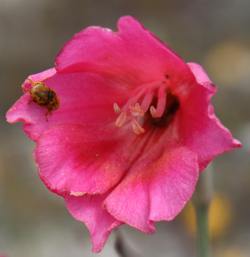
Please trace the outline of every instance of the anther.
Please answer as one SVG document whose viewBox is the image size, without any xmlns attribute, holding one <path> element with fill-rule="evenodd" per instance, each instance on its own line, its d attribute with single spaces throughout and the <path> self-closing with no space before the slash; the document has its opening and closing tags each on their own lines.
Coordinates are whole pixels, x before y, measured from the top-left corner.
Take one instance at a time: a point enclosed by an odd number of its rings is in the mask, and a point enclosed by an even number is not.
<svg viewBox="0 0 250 257">
<path fill-rule="evenodd" d="M 139 135 L 145 132 L 145 128 L 144 130 L 140 124 L 139 124 L 137 120 L 134 119 L 131 124 L 132 126 L 132 128 L 135 134 Z"/>
<path fill-rule="evenodd" d="M 143 116 L 144 114 L 144 112 L 142 108 L 139 103 L 136 103 L 134 106 L 130 106 L 130 110 L 131 114 L 135 117 L 139 116 Z"/>
<path fill-rule="evenodd" d="M 118 127 L 122 127 L 125 123 L 127 118 L 127 114 L 125 112 L 121 112 L 117 119 L 116 118 L 115 125 Z"/>
<path fill-rule="evenodd" d="M 114 102 L 113 107 L 115 113 L 120 113 L 121 110 L 118 104 L 116 102 L 115 104 Z"/>
<path fill-rule="evenodd" d="M 150 109 L 150 113 L 153 118 L 155 118 L 157 116 L 156 113 L 156 108 L 153 106 L 151 106 Z"/>
</svg>

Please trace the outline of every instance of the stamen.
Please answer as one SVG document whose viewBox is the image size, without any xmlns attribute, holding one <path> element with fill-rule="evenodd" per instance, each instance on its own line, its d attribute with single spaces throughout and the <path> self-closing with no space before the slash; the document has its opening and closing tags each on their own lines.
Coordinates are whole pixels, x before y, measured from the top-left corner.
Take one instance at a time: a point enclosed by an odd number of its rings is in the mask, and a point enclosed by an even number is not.
<svg viewBox="0 0 250 257">
<path fill-rule="evenodd" d="M 132 126 L 132 128 L 135 134 L 139 135 L 145 132 L 145 131 L 142 127 L 138 122 L 136 119 L 133 119 L 131 124 Z"/>
<path fill-rule="evenodd" d="M 113 107 L 115 113 L 120 113 L 121 110 L 118 104 L 116 102 L 115 104 L 114 102 Z"/>
<path fill-rule="evenodd" d="M 169 90 L 169 81 L 165 80 L 159 80 L 143 85 L 136 90 L 133 94 L 121 108 L 116 102 L 113 105 L 114 112 L 119 114 L 115 122 L 116 127 L 121 127 L 126 124 L 131 126 L 134 133 L 139 135 L 145 132 L 144 126 L 149 127 L 146 125 L 152 125 L 156 127 L 167 125 L 173 115 L 176 111 L 178 107 L 174 107 L 178 104 L 178 100 L 176 97 L 172 96 Z"/>
<path fill-rule="evenodd" d="M 166 93 L 166 88 L 163 86 L 159 88 L 158 93 L 157 107 L 156 108 L 153 106 L 150 107 L 150 112 L 153 118 L 160 118 L 163 114 L 165 110 L 166 106 L 166 98 L 167 100 Z"/>
<path fill-rule="evenodd" d="M 130 110 L 131 114 L 135 117 L 139 116 L 143 116 L 144 114 L 144 112 L 139 103 L 137 103 L 133 106 L 130 106 Z"/>
<path fill-rule="evenodd" d="M 156 116 L 156 108 L 153 106 L 151 106 L 150 109 L 151 116 L 155 118 Z"/>
<path fill-rule="evenodd" d="M 127 116 L 126 112 L 121 112 L 119 116 L 117 118 L 115 122 L 115 124 L 117 127 L 121 127 L 125 124 L 127 117 Z"/>
<path fill-rule="evenodd" d="M 144 112 L 148 112 L 147 111 L 152 101 L 154 94 L 154 92 L 152 91 L 150 92 L 148 92 L 144 98 L 141 104 L 141 108 L 142 108 Z"/>
</svg>

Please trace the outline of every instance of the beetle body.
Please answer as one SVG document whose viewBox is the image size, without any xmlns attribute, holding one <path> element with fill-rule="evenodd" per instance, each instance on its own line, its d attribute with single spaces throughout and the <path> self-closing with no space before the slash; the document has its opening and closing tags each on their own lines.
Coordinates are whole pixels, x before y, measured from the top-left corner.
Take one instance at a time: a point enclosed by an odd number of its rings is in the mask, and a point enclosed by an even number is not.
<svg viewBox="0 0 250 257">
<path fill-rule="evenodd" d="M 43 106 L 47 108 L 48 112 L 50 112 L 57 109 L 59 106 L 59 101 L 56 94 L 52 89 L 47 86 L 42 82 L 34 82 L 36 83 L 32 83 L 32 87 L 31 87 L 30 91 L 29 91 L 33 101 L 34 102 L 41 106 Z"/>
</svg>

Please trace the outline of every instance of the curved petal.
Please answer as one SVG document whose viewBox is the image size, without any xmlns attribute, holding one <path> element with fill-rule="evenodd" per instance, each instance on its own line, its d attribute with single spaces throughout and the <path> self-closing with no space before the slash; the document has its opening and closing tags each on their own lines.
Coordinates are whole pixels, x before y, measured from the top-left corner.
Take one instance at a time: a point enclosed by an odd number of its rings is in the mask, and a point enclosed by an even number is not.
<svg viewBox="0 0 250 257">
<path fill-rule="evenodd" d="M 209 90 L 213 93 L 217 92 L 216 91 L 216 87 L 215 86 L 210 79 L 204 70 L 202 66 L 196 63 L 195 63 L 189 62 L 191 63 L 187 63 L 188 66 L 192 72 L 195 77 L 197 83 L 203 86 Z"/>
<path fill-rule="evenodd" d="M 115 228 L 122 224 L 114 218 L 103 208 L 103 204 L 104 196 L 86 196 L 80 197 L 67 196 L 65 199 L 66 205 L 70 213 L 75 219 L 80 221 L 84 223 L 87 227 L 89 231 L 91 236 L 92 246 L 92 252 L 100 252 L 102 249 L 109 235 L 114 228 Z"/>
<path fill-rule="evenodd" d="M 185 108 L 181 108 L 178 116 L 180 132 L 180 136 L 182 139 L 183 144 L 193 151 L 197 153 L 201 171 L 203 169 L 204 169 L 211 160 L 218 155 L 226 151 L 232 150 L 233 148 L 241 146 L 240 142 L 234 139 L 228 129 L 224 127 L 216 116 L 213 107 L 210 102 L 212 96 L 216 90 L 209 79 L 207 75 L 198 64 L 189 64 L 191 69 L 195 76 L 197 81 L 196 85 L 194 85 L 190 91 L 185 104 L 184 102 Z"/>
<path fill-rule="evenodd" d="M 112 129 L 99 128 L 94 130 L 90 127 L 85 127 L 82 125 L 60 125 L 52 128 L 43 133 L 38 141 L 35 153 L 36 159 L 39 169 L 39 173 L 41 178 L 50 190 L 62 195 L 68 194 L 77 196 L 87 194 L 97 194 L 104 193 L 118 183 L 128 166 L 126 155 L 121 153 L 121 149 L 126 148 L 127 143 L 124 137 L 118 138 Z"/>
<path fill-rule="evenodd" d="M 145 232 L 150 232 L 154 231 L 154 221 L 167 220 L 173 219 L 181 210 L 193 194 L 198 177 L 198 168 L 196 155 L 185 147 L 177 147 L 168 148 L 163 151 L 160 149 L 154 150 L 146 154 L 133 165 L 126 176 L 121 182 L 108 196 L 105 201 L 105 205 L 109 213 L 117 219 L 134 227 Z"/>
<path fill-rule="evenodd" d="M 37 103 L 33 102 L 28 90 L 31 86 L 30 81 L 26 80 L 24 83 L 23 87 L 26 92 L 14 105 L 7 113 L 7 120 L 12 123 L 20 121 L 24 123 L 24 129 L 30 138 L 37 141 L 42 132 L 56 125 L 72 123 L 73 124 L 87 124 L 91 126 L 103 126 L 111 121 L 115 121 L 116 117 L 113 108 L 114 102 L 119 102 L 121 98 L 126 98 L 127 94 L 122 86 L 117 86 L 115 82 L 95 74 L 85 73 L 60 74 L 55 72 L 49 77 L 42 77 L 41 74 L 49 74 L 46 70 L 45 72 L 33 75 L 28 78 L 35 82 L 42 81 L 49 87 L 55 91 L 59 101 L 59 109 L 49 112 L 45 106 L 39 106 Z"/>
<path fill-rule="evenodd" d="M 60 71 L 65 71 L 69 72 L 78 71 L 91 71 L 113 75 L 124 80 L 129 81 L 132 85 L 138 83 L 151 82 L 155 80 L 159 81 L 166 78 L 165 76 L 171 77 L 172 81 L 177 81 L 184 80 L 191 74 L 186 64 L 171 50 L 148 31 L 137 21 L 133 18 L 129 16 L 124 16 L 118 20 L 118 32 L 114 32 L 109 29 L 100 27 L 89 27 L 75 35 L 64 47 L 59 54 L 56 60 L 56 68 Z"/>
<path fill-rule="evenodd" d="M 43 109 L 32 102 L 31 98 L 29 94 L 30 93 L 25 93 L 24 95 L 19 98 L 16 102 L 8 111 L 6 115 L 6 118 L 9 123 L 21 122 L 24 123 L 24 131 L 32 140 L 36 140 L 40 135 L 42 131 L 44 131 L 47 127 L 46 117 Z"/>
<path fill-rule="evenodd" d="M 28 78 L 29 79 L 33 81 L 43 81 L 50 78 L 56 74 L 56 70 L 55 68 L 51 68 L 44 71 L 40 72 L 39 73 L 30 75 Z"/>
<path fill-rule="evenodd" d="M 193 152 L 189 151 L 188 148 L 180 147 L 168 152 L 159 161 L 159 172 L 157 172 L 155 177 L 150 186 L 150 220 L 157 221 L 167 220 L 168 221 L 174 219 L 181 211 L 185 205 L 191 198 L 195 189 L 196 184 L 198 180 L 199 173 L 197 159 L 197 155 Z"/>
<path fill-rule="evenodd" d="M 16 102 L 8 111 L 6 115 L 6 118 L 9 123 L 22 122 L 24 123 L 24 131 L 34 140 L 40 135 L 41 131 L 43 131 L 47 126 L 46 122 L 46 118 L 44 114 L 44 109 L 40 107 L 33 103 L 29 93 L 26 92 L 32 87 L 29 80 L 38 81 L 43 81 L 55 75 L 56 71 L 53 67 L 49 69 L 44 71 L 33 75 L 28 76 L 28 77 L 24 82 L 22 86 L 23 89 L 26 93 L 22 96 Z M 33 124 L 39 124 L 39 128 L 32 130 Z"/>
</svg>

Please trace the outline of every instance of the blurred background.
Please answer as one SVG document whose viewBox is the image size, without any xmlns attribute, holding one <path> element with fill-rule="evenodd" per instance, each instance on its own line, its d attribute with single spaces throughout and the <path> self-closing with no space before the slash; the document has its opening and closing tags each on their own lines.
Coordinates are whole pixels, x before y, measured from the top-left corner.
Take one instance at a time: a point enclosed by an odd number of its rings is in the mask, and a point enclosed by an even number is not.
<svg viewBox="0 0 250 257">
<path fill-rule="evenodd" d="M 105 0 L 62 0 L 58 1 L 44 0 L 0 0 L 0 113 L 1 117 L 0 128 L 0 254 L 5 254 L 9 257 L 81 257 L 96 256 L 90 253 L 90 243 L 83 225 L 73 220 L 64 207 L 62 200 L 48 191 L 38 178 L 32 155 L 33 143 L 28 140 L 22 132 L 20 124 L 10 125 L 5 122 L 5 114 L 7 110 L 22 93 L 20 86 L 23 80 L 30 74 L 35 73 L 53 66 L 54 58 L 60 48 L 72 35 L 88 25 L 100 25 L 115 29 L 117 18 L 127 14 L 135 16 L 148 28 L 164 40 L 187 61 L 194 61 L 202 64 L 218 87 L 218 93 L 213 99 L 217 114 L 223 122 L 244 145 L 243 149 L 232 152 L 216 159 L 213 164 L 215 188 L 216 192 L 210 212 L 210 228 L 215 257 L 250 257 L 250 251 L 250 167 L 249 155 L 250 143 L 250 35 L 249 27 L 250 21 L 250 0 L 194 0 L 190 1 L 182 0 Z M 194 216 L 191 205 L 172 223 L 160 223 L 156 235 L 147 236 L 125 227 L 120 231 L 126 243 L 138 256 L 149 257 L 155 256 L 184 257 L 194 256 Z M 114 234 L 99 257 L 108 257 L 117 256 L 113 248 Z"/>
</svg>

